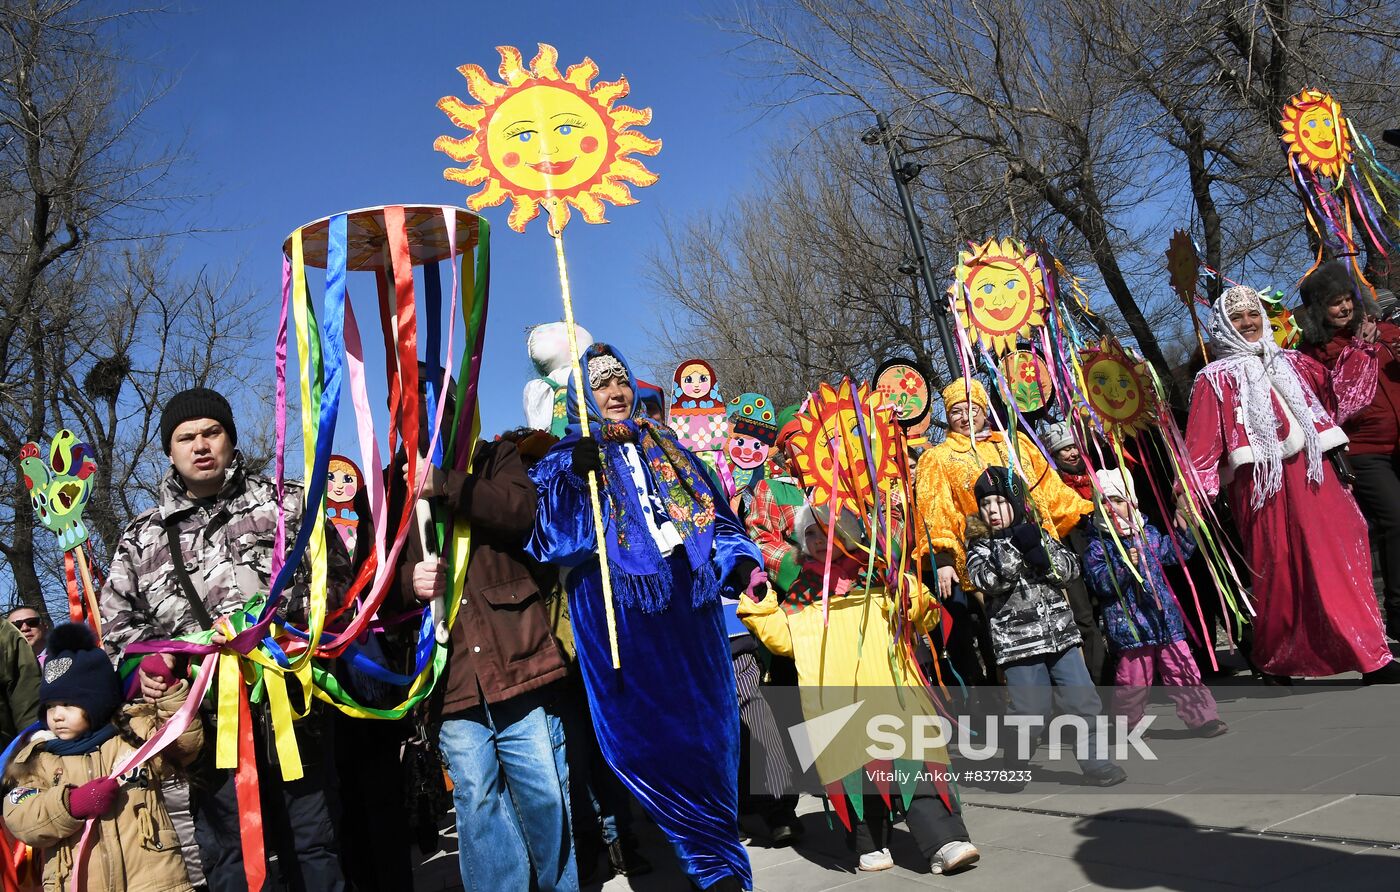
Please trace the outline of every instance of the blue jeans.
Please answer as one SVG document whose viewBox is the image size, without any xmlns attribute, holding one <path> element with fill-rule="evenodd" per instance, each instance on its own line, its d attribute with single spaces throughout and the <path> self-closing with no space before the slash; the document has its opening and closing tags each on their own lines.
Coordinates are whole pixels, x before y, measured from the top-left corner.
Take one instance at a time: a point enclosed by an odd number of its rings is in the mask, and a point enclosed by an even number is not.
<svg viewBox="0 0 1400 892">
<path fill-rule="evenodd" d="M 1083 717 L 1089 725 L 1091 739 L 1090 758 L 1079 760 L 1082 771 L 1093 773 L 1103 771 L 1112 764 L 1107 759 L 1093 758 L 1095 751 L 1107 752 L 1106 741 L 1097 741 L 1097 718 L 1102 712 L 1101 700 L 1089 674 L 1080 648 L 1076 646 L 1058 654 L 1041 655 L 1003 666 L 1013 715 L 1040 715 L 1048 723 L 1052 717 L 1052 698 L 1063 714 Z M 1014 752 L 1014 746 L 1008 742 L 1008 752 Z"/>
<path fill-rule="evenodd" d="M 531 889 L 532 865 L 540 892 L 577 892 L 579 886 L 573 848 L 568 798 L 568 777 L 562 723 L 549 704 L 552 698 L 548 689 L 526 693 L 498 704 L 476 706 L 442 722 L 440 743 L 454 786 L 460 869 L 465 891 L 494 890 L 526 892 Z"/>
</svg>

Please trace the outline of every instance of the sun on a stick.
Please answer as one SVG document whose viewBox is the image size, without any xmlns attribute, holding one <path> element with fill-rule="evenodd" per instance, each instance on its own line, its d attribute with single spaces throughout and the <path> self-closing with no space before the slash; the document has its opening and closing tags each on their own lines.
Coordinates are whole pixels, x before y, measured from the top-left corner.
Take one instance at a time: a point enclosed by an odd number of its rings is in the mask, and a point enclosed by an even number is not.
<svg viewBox="0 0 1400 892">
<path fill-rule="evenodd" d="M 854 390 L 850 380 L 844 378 L 837 389 L 824 382 L 809 401 L 806 410 L 797 416 L 800 429 L 791 439 L 798 475 L 804 487 L 812 487 L 812 502 L 818 506 L 827 504 L 834 496 L 847 505 L 854 503 L 869 505 L 873 503 L 875 486 L 886 489 L 899 479 L 899 450 L 895 410 L 882 395 L 863 384 Z M 870 442 L 873 469 L 865 455 L 861 431 L 862 423 Z"/>
<path fill-rule="evenodd" d="M 1096 347 L 1086 351 L 1083 358 L 1083 371 L 1086 387 L 1085 395 L 1090 405 L 1098 414 L 1107 432 L 1113 435 L 1131 437 L 1151 426 L 1155 407 L 1155 392 L 1146 370 L 1146 365 L 1128 355 L 1118 343 L 1106 340 Z"/>
<path fill-rule="evenodd" d="M 1044 282 L 1037 256 L 1013 238 L 993 239 L 960 253 L 954 273 L 955 282 L 950 290 L 959 301 L 961 314 L 971 337 L 979 340 L 998 355 L 1015 348 L 1018 336 L 1029 333 L 1032 328 L 1045 324 L 1041 311 L 1045 308 Z"/>
<path fill-rule="evenodd" d="M 593 84 L 599 67 L 587 57 L 561 74 L 557 66 L 558 53 L 551 45 L 542 44 L 527 68 L 518 49 L 499 46 L 501 83 L 492 80 L 479 65 L 469 64 L 459 67 L 475 105 L 451 95 L 437 104 L 457 126 L 471 132 L 464 139 L 440 135 L 433 147 L 466 166 L 444 170 L 445 179 L 482 188 L 467 199 L 467 207 L 477 211 L 512 201 L 507 225 L 519 232 L 544 209 L 551 235 L 559 235 L 570 218 L 572 206 L 590 223 L 604 223 L 604 201 L 620 207 L 635 204 L 628 185 L 649 186 L 658 178 L 631 155 L 657 155 L 662 143 L 632 129 L 651 122 L 651 110 L 615 104 L 629 93 L 627 78 Z"/>
<path fill-rule="evenodd" d="M 1298 164 L 1322 176 L 1337 179 L 1351 159 L 1351 147 L 1345 121 L 1338 103 L 1331 95 L 1314 89 L 1305 89 L 1291 98 L 1283 110 L 1281 138 Z"/>
</svg>

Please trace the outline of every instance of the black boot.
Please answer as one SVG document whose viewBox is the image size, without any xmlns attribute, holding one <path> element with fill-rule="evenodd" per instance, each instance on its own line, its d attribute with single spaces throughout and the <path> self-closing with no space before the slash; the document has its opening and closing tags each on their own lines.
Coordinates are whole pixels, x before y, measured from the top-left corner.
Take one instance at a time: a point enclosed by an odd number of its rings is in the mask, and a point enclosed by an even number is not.
<svg viewBox="0 0 1400 892">
<path fill-rule="evenodd" d="M 1393 659 L 1379 668 L 1370 672 L 1362 673 L 1362 683 L 1366 685 L 1383 685 L 1400 684 L 1400 661 Z"/>
<path fill-rule="evenodd" d="M 609 859 L 613 870 L 616 874 L 628 877 L 644 875 L 653 872 L 653 865 L 638 852 L 636 840 L 628 838 L 620 838 L 608 846 Z"/>
<path fill-rule="evenodd" d="M 602 849 L 590 847 L 586 850 L 581 847 L 576 850 L 576 859 L 578 870 L 578 879 L 581 886 L 604 883 L 613 877 L 610 860 L 601 859 Z"/>
</svg>

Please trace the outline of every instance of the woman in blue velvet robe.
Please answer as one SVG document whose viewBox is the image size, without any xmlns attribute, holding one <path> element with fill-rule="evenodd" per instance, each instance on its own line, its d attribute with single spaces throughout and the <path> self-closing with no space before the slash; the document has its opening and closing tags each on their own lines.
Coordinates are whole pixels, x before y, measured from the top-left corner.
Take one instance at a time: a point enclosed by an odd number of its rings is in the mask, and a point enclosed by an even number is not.
<svg viewBox="0 0 1400 892">
<path fill-rule="evenodd" d="M 751 866 L 738 836 L 737 794 L 740 736 L 736 687 L 719 595 L 762 589 L 761 555 L 693 455 L 678 444 L 670 428 L 652 422 L 638 409 L 635 378 L 618 352 L 607 344 L 594 344 L 582 357 L 589 379 L 587 403 L 592 439 L 580 439 L 576 387 L 572 380 L 568 399 L 569 433 L 530 472 L 540 492 L 537 521 L 526 550 L 538 560 L 559 566 L 564 577 L 576 646 L 600 747 L 609 765 L 667 835 L 687 873 L 702 890 L 738 890 L 752 887 Z M 605 522 L 603 540 L 610 566 L 621 669 L 612 666 L 594 521 L 586 478 L 589 469 L 598 469 Z"/>
</svg>

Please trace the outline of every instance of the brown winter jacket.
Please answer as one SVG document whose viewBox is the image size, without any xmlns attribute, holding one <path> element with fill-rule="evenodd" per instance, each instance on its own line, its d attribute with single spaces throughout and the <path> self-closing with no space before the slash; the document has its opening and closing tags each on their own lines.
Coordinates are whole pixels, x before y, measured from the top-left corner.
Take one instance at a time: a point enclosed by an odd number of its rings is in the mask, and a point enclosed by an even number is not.
<svg viewBox="0 0 1400 892">
<path fill-rule="evenodd" d="M 498 703 L 536 689 L 566 676 L 566 663 L 553 636 L 540 585 L 532 571 L 539 572 L 523 554 L 523 544 L 534 524 L 537 495 L 514 445 L 506 441 L 480 442 L 474 453 L 472 474 L 448 471 L 445 495 L 438 500 L 472 522 L 471 548 L 464 591 L 450 638 L 447 675 L 435 700 L 443 716 L 479 705 L 483 692 L 488 703 Z M 413 566 L 423 559 L 417 536 L 410 535 L 403 551 L 397 581 L 400 604 L 416 607 L 411 581 Z M 402 471 L 396 470 L 388 480 L 393 488 L 389 516 L 398 517 L 404 495 Z"/>
<path fill-rule="evenodd" d="M 188 728 L 154 759 L 120 778 L 120 787 L 111 811 L 95 823 L 87 856 L 84 888 L 90 892 L 117 892 L 137 889 L 147 892 L 183 892 L 191 890 L 175 830 L 161 797 L 159 776 L 169 771 L 169 761 L 186 766 L 196 757 L 203 743 L 203 726 L 197 715 Z M 132 746 L 117 735 L 87 755 L 60 756 L 43 751 L 37 745 L 53 736 L 42 731 L 21 750 L 6 774 L 3 821 L 15 837 L 45 852 L 44 883 L 45 892 L 59 892 L 68 888 L 74 853 L 85 823 L 67 811 L 68 790 L 111 773 L 118 761 L 134 751 Z M 144 702 L 123 707 L 134 733 L 148 740 L 185 701 L 190 686 L 183 680 L 153 705 Z"/>
</svg>

